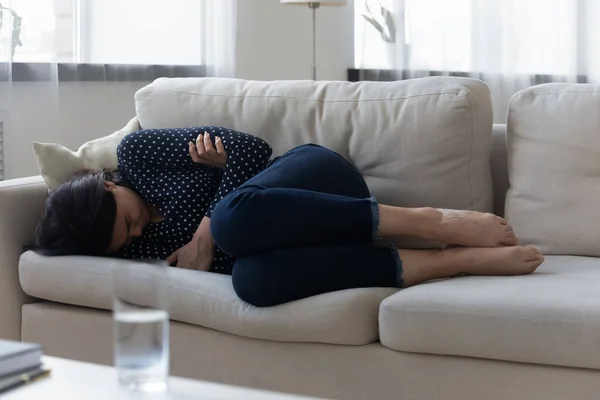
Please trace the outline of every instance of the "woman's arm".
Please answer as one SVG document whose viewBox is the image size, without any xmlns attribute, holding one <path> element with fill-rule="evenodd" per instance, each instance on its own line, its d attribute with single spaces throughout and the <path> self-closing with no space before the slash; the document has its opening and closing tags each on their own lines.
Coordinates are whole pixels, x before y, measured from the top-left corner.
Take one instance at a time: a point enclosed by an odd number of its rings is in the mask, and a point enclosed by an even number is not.
<svg viewBox="0 0 600 400">
<path fill-rule="evenodd" d="M 120 170 L 131 171 L 139 171 L 146 170 L 150 168 L 188 168 L 195 165 L 188 155 L 188 143 L 194 140 L 202 128 L 193 128 L 155 129 L 142 130 L 130 134 L 124 137 L 117 149 L 117 155 Z"/>
<path fill-rule="evenodd" d="M 205 213 L 205 217 L 209 218 L 217 204 L 228 194 L 260 172 L 265 168 L 272 154 L 272 149 L 264 140 L 244 133 L 218 128 L 206 131 L 210 136 L 209 146 L 215 142 L 215 137 L 220 137 L 225 149 L 227 156 L 219 188 L 208 209 Z M 197 143 L 198 150 L 201 152 L 205 150 L 203 137 L 199 137 Z"/>
<path fill-rule="evenodd" d="M 265 167 L 272 152 L 270 146 L 260 139 L 250 135 L 221 127 L 207 126 L 165 129 L 153 129 L 143 130 L 129 134 L 122 141 L 117 150 L 118 162 L 119 169 L 125 179 L 136 185 L 142 185 L 149 173 L 159 174 L 166 169 L 174 170 L 196 168 L 200 171 L 212 170 L 221 177 L 219 189 L 208 208 L 205 215 L 210 216 L 217 203 L 229 192 L 259 172 Z M 199 150 L 203 150 L 203 140 L 197 142 L 197 138 L 205 132 L 209 134 L 212 144 L 215 144 L 215 139 L 219 137 L 218 147 L 222 147 L 224 155 L 218 158 L 218 163 L 195 160 L 190 157 L 191 152 L 196 150 L 195 143 Z"/>
<path fill-rule="evenodd" d="M 202 168 L 214 168 L 214 166 L 201 162 L 195 162 L 190 156 L 190 143 L 202 145 L 197 139 L 207 131 L 214 145 L 216 137 L 219 137 L 226 153 L 229 157 L 239 158 L 238 152 L 240 145 L 247 142 L 249 147 L 253 147 L 252 151 L 262 147 L 269 152 L 255 155 L 259 156 L 257 166 L 248 165 L 249 172 L 258 167 L 266 154 L 266 161 L 271 156 L 271 148 L 262 140 L 250 135 L 221 127 L 207 126 L 199 127 L 163 129 L 150 129 L 138 131 L 130 134 L 125 137 L 117 148 L 117 153 L 119 169 L 126 173 L 141 173 L 153 168 L 165 168 L 176 169 L 193 167 Z M 226 164 L 220 167 L 226 169 L 233 167 Z"/>
<path fill-rule="evenodd" d="M 201 222 L 192 239 L 189 243 L 177 250 L 167 258 L 168 265 L 175 265 L 180 268 L 189 269 L 193 269 L 207 272 L 210 268 L 214 258 L 215 246 L 210 230 L 210 218 L 204 217 Z"/>
<path fill-rule="evenodd" d="M 168 257 L 168 264 L 182 268 L 209 271 L 214 257 L 215 246 L 210 229 L 210 217 L 215 206 L 229 193 L 265 168 L 272 153 L 271 147 L 267 143 L 260 139 L 243 133 L 230 131 L 226 138 L 221 139 L 224 145 L 227 156 L 221 181 L 219 188 L 203 218 L 191 241 Z M 192 159 L 196 162 L 200 162 L 211 159 L 223 150 L 216 138 L 222 133 L 209 131 L 203 135 L 199 135 L 196 142 L 196 147 L 190 146 L 189 151 Z"/>
</svg>

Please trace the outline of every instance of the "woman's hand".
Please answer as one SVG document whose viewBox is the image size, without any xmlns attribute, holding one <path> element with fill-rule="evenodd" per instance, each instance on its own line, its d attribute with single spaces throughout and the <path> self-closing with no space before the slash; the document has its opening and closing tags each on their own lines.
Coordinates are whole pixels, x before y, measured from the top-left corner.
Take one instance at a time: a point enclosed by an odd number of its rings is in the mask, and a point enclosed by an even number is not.
<svg viewBox="0 0 600 400">
<path fill-rule="evenodd" d="M 201 271 L 209 271 L 214 257 L 215 248 L 215 244 L 210 231 L 210 218 L 204 216 L 192 239 L 189 243 L 177 250 L 167 258 L 168 264 L 179 268 L 200 270 Z"/>
<path fill-rule="evenodd" d="M 227 160 L 227 154 L 220 137 L 216 137 L 214 146 L 209 134 L 205 132 L 197 137 L 195 145 L 193 142 L 189 142 L 189 153 L 195 163 L 203 164 L 212 166 L 223 169 L 225 168 Z"/>
<path fill-rule="evenodd" d="M 190 269 L 202 271 L 207 271 L 210 269 L 214 256 L 215 246 L 211 237 L 201 236 L 196 236 L 186 245 L 177 250 L 166 259 L 169 265 L 178 267 L 179 268 Z"/>
</svg>

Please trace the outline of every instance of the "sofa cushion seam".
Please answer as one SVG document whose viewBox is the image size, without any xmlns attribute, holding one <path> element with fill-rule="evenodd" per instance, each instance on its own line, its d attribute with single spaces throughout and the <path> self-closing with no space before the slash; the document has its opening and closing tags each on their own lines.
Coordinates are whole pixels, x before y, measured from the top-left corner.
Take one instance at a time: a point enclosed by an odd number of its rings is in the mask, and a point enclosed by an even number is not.
<svg viewBox="0 0 600 400">
<path fill-rule="evenodd" d="M 456 311 L 446 311 L 431 309 L 427 310 L 421 309 L 393 309 L 386 307 L 382 305 L 382 309 L 386 312 L 395 314 L 404 312 L 404 311 L 420 313 L 425 313 L 463 316 L 486 317 L 496 318 L 506 320 L 528 321 L 541 322 L 564 323 L 566 322 L 562 320 L 547 319 L 532 317 L 511 317 L 492 315 L 484 313 L 454 312 Z M 583 321 L 581 322 L 573 322 L 574 323 L 588 325 L 597 325 L 597 322 L 587 322 Z M 393 315 L 389 317 L 394 318 Z M 571 322 L 573 321 L 566 321 Z"/>
<path fill-rule="evenodd" d="M 379 101 L 402 100 L 421 97 L 441 95 L 453 95 L 458 96 L 462 94 L 464 90 L 434 92 L 396 97 L 369 98 L 355 99 L 344 99 L 326 100 L 315 98 L 306 98 L 281 95 L 240 95 L 220 93 L 204 93 L 159 89 L 153 89 L 147 93 L 156 92 L 184 94 L 200 96 L 223 97 L 245 99 L 257 98 L 262 99 L 283 99 L 309 101 L 313 101 L 323 103 L 355 103 L 371 101 Z"/>
</svg>

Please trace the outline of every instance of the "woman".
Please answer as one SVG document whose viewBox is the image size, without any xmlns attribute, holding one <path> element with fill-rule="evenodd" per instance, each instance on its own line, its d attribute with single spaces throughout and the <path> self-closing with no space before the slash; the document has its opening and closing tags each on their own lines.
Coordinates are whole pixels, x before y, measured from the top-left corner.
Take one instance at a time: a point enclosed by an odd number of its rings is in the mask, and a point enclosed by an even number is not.
<svg viewBox="0 0 600 400">
<path fill-rule="evenodd" d="M 49 255 L 113 255 L 122 257 L 167 259 L 172 266 L 231 274 L 235 290 L 241 299 L 257 306 L 270 306 L 330 291 L 361 287 L 408 287 L 433 279 L 462 275 L 519 275 L 533 272 L 545 259 L 534 247 L 520 247 L 512 229 L 503 218 L 477 212 L 395 207 L 378 204 L 371 196 L 362 176 L 350 163 L 336 153 L 316 145 L 301 146 L 270 162 L 271 148 L 262 139 L 220 127 L 197 128 L 144 130 L 126 136 L 118 148 L 119 171 L 84 171 L 62 185 L 49 196 L 36 236 L 36 251 Z M 412 236 L 462 246 L 445 250 L 396 250 L 393 245 L 382 245 L 382 240 L 392 241 L 399 236 Z"/>
</svg>

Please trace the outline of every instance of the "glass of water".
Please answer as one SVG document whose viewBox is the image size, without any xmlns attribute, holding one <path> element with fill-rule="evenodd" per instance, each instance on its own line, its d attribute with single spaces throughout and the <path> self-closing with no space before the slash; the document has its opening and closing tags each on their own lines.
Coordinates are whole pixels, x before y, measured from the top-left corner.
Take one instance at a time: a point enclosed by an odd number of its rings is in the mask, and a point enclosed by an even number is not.
<svg viewBox="0 0 600 400">
<path fill-rule="evenodd" d="M 169 324 L 168 301 L 168 267 L 166 262 L 157 260 L 126 260 L 115 265 L 112 272 L 113 282 L 114 358 L 120 383 L 129 389 L 143 391 L 166 391 L 169 371 Z"/>
</svg>

